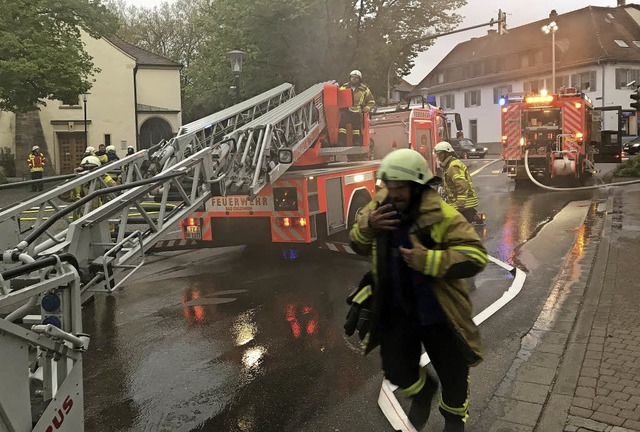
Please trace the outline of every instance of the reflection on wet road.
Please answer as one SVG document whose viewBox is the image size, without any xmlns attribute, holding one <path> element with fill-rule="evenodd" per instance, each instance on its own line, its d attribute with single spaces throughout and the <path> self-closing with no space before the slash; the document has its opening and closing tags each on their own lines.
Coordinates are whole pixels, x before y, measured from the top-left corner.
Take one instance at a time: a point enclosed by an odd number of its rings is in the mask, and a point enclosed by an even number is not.
<svg viewBox="0 0 640 432">
<path fill-rule="evenodd" d="M 101 336 L 93 341 L 87 360 L 90 371 L 87 378 L 87 405 L 109 406 L 105 412 L 88 411 L 88 430 L 151 430 L 155 431 L 202 430 L 292 430 L 314 411 L 343 397 L 379 371 L 375 359 L 364 362 L 357 351 L 344 340 L 342 328 L 345 310 L 345 298 L 354 282 L 354 275 L 365 271 L 366 263 L 323 252 L 319 258 L 296 261 L 272 260 L 244 260 L 234 256 L 217 264 L 225 269 L 216 273 L 201 273 L 207 266 L 207 259 L 196 264 L 193 275 L 171 278 L 169 273 L 161 282 L 139 282 L 112 298 L 100 298 L 87 310 L 86 331 Z M 119 412 L 119 422 L 104 424 L 114 410 Z M 109 376 L 107 383 L 100 376 Z"/>
</svg>

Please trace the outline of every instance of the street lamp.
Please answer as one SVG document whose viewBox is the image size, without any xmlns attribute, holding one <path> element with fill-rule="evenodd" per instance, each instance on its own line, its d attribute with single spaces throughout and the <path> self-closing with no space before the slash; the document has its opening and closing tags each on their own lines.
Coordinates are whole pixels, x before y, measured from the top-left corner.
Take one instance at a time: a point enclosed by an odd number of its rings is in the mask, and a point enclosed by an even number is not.
<svg viewBox="0 0 640 432">
<path fill-rule="evenodd" d="M 227 57 L 229 58 L 231 65 L 232 71 L 235 77 L 235 84 L 234 84 L 236 96 L 236 103 L 240 101 L 240 74 L 242 70 L 242 64 L 244 57 L 246 53 L 242 51 L 238 50 L 232 50 L 227 53 Z"/>
<path fill-rule="evenodd" d="M 88 145 L 88 141 L 87 122 L 87 101 L 89 93 L 83 93 L 82 96 L 84 115 L 84 142 L 85 150 Z"/>
<path fill-rule="evenodd" d="M 555 21 L 552 22 L 542 27 L 542 31 L 546 34 L 551 33 L 552 37 L 552 93 L 554 94 L 556 93 L 555 66 L 555 34 L 558 29 L 558 27 Z"/>
</svg>

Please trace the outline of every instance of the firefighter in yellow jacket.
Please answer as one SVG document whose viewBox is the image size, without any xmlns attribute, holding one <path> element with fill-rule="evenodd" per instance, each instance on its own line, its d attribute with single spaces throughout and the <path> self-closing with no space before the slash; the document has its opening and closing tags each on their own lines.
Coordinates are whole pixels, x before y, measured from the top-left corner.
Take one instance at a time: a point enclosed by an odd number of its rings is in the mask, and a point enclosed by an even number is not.
<svg viewBox="0 0 640 432">
<path fill-rule="evenodd" d="M 477 213 L 476 209 L 479 204 L 478 198 L 470 175 L 466 166 L 457 158 L 454 150 L 450 143 L 444 141 L 439 143 L 434 147 L 434 151 L 439 162 L 442 172 L 443 184 L 447 202 L 456 208 L 469 222 L 482 224 L 482 219 Z"/>
<path fill-rule="evenodd" d="M 40 147 L 36 145 L 32 147 L 32 150 L 27 159 L 28 166 L 30 170 L 32 180 L 38 180 L 43 178 L 44 167 L 46 163 L 46 159 L 44 155 L 40 152 Z M 43 191 L 43 182 L 41 181 L 36 183 L 32 183 L 32 191 Z"/>
<path fill-rule="evenodd" d="M 60 199 L 66 202 L 73 202 L 77 201 L 91 193 L 89 181 L 75 188 L 64 194 L 59 196 Z M 94 155 L 88 155 L 83 158 L 79 167 L 75 169 L 75 172 L 80 173 L 93 170 L 100 167 L 101 163 L 98 157 Z M 103 187 L 112 187 L 117 185 L 116 181 L 108 174 L 106 174 L 101 178 L 102 182 L 96 182 L 96 188 L 99 189 Z M 99 207 L 104 203 L 108 201 L 108 197 L 103 196 L 92 199 L 91 203 L 90 210 L 94 210 Z M 77 219 L 82 216 L 82 208 L 77 208 L 73 214 L 73 220 Z"/>
<path fill-rule="evenodd" d="M 445 417 L 445 432 L 462 432 L 468 416 L 468 369 L 482 361 L 482 352 L 479 332 L 472 319 L 472 305 L 463 278 L 471 277 L 483 270 L 487 262 L 486 250 L 474 229 L 459 212 L 445 202 L 431 186 L 434 177 L 422 156 L 412 149 L 400 149 L 390 153 L 382 161 L 377 175 L 385 184 L 371 202 L 359 212 L 350 234 L 351 245 L 357 253 L 372 257 L 372 268 L 368 280 L 364 278 L 359 288 L 350 298 L 352 305 L 345 329 L 349 335 L 356 323 L 366 353 L 380 344 L 383 370 L 387 379 L 399 387 L 402 394 L 412 399 L 409 418 L 418 431 L 425 426 L 430 412 L 431 402 L 438 388 L 438 381 L 419 366 L 422 347 L 426 350 L 442 385 L 442 393 L 439 404 L 440 412 Z"/>
<path fill-rule="evenodd" d="M 349 82 L 342 85 L 341 89 L 351 89 L 353 93 L 353 97 L 354 105 L 346 109 L 341 109 L 340 113 L 339 134 L 339 146 L 346 146 L 347 126 L 350 123 L 352 130 L 352 144 L 358 146 L 362 146 L 362 139 L 361 132 L 363 121 L 363 112 L 370 112 L 375 105 L 375 100 L 370 90 L 366 85 L 362 83 L 362 73 L 358 70 L 353 70 L 350 74 L 350 78 Z"/>
</svg>

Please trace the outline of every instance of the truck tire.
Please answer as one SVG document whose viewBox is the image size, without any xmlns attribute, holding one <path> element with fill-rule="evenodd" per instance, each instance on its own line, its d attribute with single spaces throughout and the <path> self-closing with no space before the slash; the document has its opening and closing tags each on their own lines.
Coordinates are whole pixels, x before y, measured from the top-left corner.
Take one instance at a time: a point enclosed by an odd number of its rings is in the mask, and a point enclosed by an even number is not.
<svg viewBox="0 0 640 432">
<path fill-rule="evenodd" d="M 347 222 L 347 227 L 349 232 L 355 223 L 355 219 L 358 211 L 362 208 L 366 206 L 371 200 L 369 193 L 364 191 L 359 191 L 353 196 L 350 207 Z"/>
</svg>

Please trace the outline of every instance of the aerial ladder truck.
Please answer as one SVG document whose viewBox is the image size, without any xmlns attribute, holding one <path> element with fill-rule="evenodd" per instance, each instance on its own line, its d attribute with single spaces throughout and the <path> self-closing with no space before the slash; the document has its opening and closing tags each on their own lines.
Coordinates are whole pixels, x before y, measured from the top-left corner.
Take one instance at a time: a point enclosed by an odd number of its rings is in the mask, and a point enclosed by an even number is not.
<svg viewBox="0 0 640 432">
<path fill-rule="evenodd" d="M 375 193 L 375 161 L 348 162 L 352 158 L 361 158 L 368 153 L 367 147 L 336 147 L 339 110 L 352 104 L 351 90 L 340 90 L 336 83 L 320 83 L 297 95 L 290 84 L 285 84 L 232 107 L 184 126 L 174 138 L 77 177 L 26 201 L 0 211 L 0 317 L 2 367 L 0 371 L 0 431 L 83 432 L 82 359 L 91 339 L 82 330 L 81 304 L 96 292 L 110 293 L 122 286 L 131 275 L 144 264 L 146 254 L 167 232 L 214 200 L 242 196 L 252 203 L 270 194 L 274 204 L 267 213 L 272 235 L 286 241 L 308 242 L 347 230 L 350 216 Z M 88 195 L 65 207 L 60 205 L 58 197 L 83 185 L 88 189 Z M 107 188 L 103 176 L 117 169 L 122 171 L 122 184 Z M 144 205 L 151 195 L 156 196 L 157 211 L 151 212 Z M 109 201 L 92 210 L 91 200 L 108 195 Z M 27 210 L 36 214 L 31 225 L 25 227 L 23 215 Z M 367 118 L 365 114 L 363 143 L 367 143 Z M 80 214 L 71 220 L 67 217 L 75 211 Z M 249 218 L 258 215 L 250 211 Z"/>
</svg>

